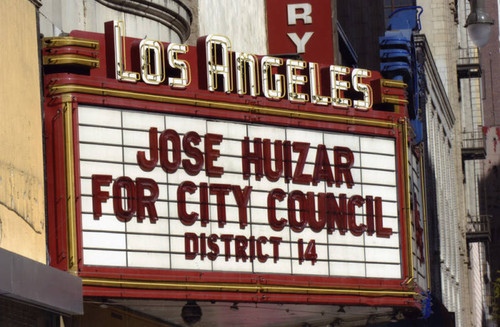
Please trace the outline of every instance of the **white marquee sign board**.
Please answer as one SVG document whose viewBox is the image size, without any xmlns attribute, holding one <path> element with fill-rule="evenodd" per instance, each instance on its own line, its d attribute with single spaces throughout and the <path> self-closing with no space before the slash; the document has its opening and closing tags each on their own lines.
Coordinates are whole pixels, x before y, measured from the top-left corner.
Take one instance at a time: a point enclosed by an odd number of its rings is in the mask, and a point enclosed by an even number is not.
<svg viewBox="0 0 500 327">
<path fill-rule="evenodd" d="M 79 105 L 78 122 L 81 194 L 83 265 L 98 266 L 229 272 L 380 278 L 402 278 L 397 179 L 396 142 L 394 138 L 204 119 L 160 113 L 144 112 Z"/>
</svg>

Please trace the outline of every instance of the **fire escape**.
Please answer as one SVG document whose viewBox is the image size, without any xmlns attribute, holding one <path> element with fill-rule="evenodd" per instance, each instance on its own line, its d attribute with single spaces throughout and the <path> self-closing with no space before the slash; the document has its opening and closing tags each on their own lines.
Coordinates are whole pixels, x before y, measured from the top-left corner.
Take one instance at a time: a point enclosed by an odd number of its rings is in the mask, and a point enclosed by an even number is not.
<svg viewBox="0 0 500 327">
<path fill-rule="evenodd" d="M 486 157 L 486 153 L 485 136 L 483 132 L 480 126 L 476 131 L 468 132 L 462 132 L 462 160 L 474 160 L 483 159 Z"/>
<path fill-rule="evenodd" d="M 466 218 L 466 229 L 467 253 L 469 257 L 469 268 L 471 268 L 471 249 L 474 248 L 476 258 L 478 258 L 480 267 L 479 271 L 483 278 L 485 285 L 489 284 L 489 269 L 488 250 L 491 239 L 490 224 L 491 216 L 480 213 L 478 202 L 475 206 L 468 208 L 470 213 Z M 486 138 L 482 126 L 482 105 L 472 106 L 472 100 L 473 92 L 470 88 L 471 111 L 470 121 L 466 122 L 462 137 L 461 151 L 464 168 L 464 176 L 466 167 L 472 168 L 474 179 L 482 177 L 482 165 L 475 160 L 481 160 L 486 158 Z M 459 58 L 457 64 L 457 72 L 459 87 L 461 91 L 461 81 L 467 79 L 474 79 L 481 78 L 482 71 L 481 69 L 478 48 L 473 48 L 459 49 Z M 486 286 L 485 293 L 486 298 L 489 306 L 490 298 L 490 294 L 489 287 Z M 475 187 L 476 193 L 480 186 L 476 183 Z M 465 161 L 472 161 L 467 166 Z M 471 184 L 475 184 L 476 182 L 471 181 Z M 477 245 L 472 246 L 473 243 Z"/>
<path fill-rule="evenodd" d="M 469 48 L 465 48 L 459 49 L 459 56 L 457 66 L 457 72 L 459 80 L 465 78 L 480 78 L 482 73 L 482 72 L 479 60 L 479 56 L 477 48 L 473 48 L 467 47 Z"/>
<path fill-rule="evenodd" d="M 480 215 L 478 216 L 470 216 L 467 218 L 466 233 L 467 242 L 488 242 L 491 240 L 490 227 L 490 223 L 491 215 Z"/>
<path fill-rule="evenodd" d="M 477 126 L 475 130 L 462 132 L 462 146 L 461 151 L 463 160 L 478 160 L 486 158 L 486 148 L 485 135 L 481 126 Z M 459 49 L 459 58 L 457 64 L 457 73 L 459 82 L 464 79 L 480 78 L 482 72 L 479 59 L 478 48 L 467 48 Z M 490 242 L 490 228 L 488 215 L 479 215 L 477 216 L 471 216 L 467 217 L 467 225 L 466 236 L 468 242 Z M 475 126 L 473 121 L 470 125 Z"/>
<path fill-rule="evenodd" d="M 477 126 L 475 130 L 469 130 L 462 133 L 462 156 L 463 160 L 474 160 L 483 159 L 486 157 L 485 136 L 482 130 L 482 126 Z M 477 48 L 468 47 L 466 48 L 459 49 L 459 56 L 457 64 L 457 70 L 458 82 L 464 79 L 480 78 L 482 73 L 479 57 L 479 53 Z"/>
</svg>

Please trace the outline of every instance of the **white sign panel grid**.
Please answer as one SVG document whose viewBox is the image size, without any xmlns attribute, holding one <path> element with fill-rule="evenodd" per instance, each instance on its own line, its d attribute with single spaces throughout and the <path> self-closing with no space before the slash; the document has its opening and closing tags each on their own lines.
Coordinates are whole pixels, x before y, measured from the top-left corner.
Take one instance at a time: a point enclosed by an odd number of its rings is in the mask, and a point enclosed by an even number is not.
<svg viewBox="0 0 500 327">
<path fill-rule="evenodd" d="M 422 188 L 422 176 L 420 168 L 420 159 L 409 149 L 410 171 L 409 173 L 411 194 L 412 222 L 412 241 L 413 271 L 416 283 L 423 291 L 428 289 L 427 265 L 426 238 L 424 216 L 425 218 L 424 196 Z"/>
<path fill-rule="evenodd" d="M 78 110 L 82 224 L 83 265 L 188 270 L 382 278 L 401 278 L 402 272 L 399 224 L 395 139 L 390 138 L 213 120 L 80 105 Z M 139 164 L 138 152 L 142 152 L 146 161 L 153 161 L 152 152 L 159 157 L 149 171 Z M 143 200 L 114 199 L 128 192 L 143 195 Z M 204 165 L 194 169 L 185 169 L 185 165 L 195 166 L 201 159 Z M 343 210 L 349 214 L 340 214 L 332 203 Z M 151 206 L 156 213 L 157 219 L 151 219 Z M 137 219 L 141 208 L 144 214 L 144 220 Z M 158 148 L 152 150 L 150 135 Z M 318 226 L 313 230 L 310 220 Z M 155 193 L 158 199 L 150 199 Z"/>
</svg>

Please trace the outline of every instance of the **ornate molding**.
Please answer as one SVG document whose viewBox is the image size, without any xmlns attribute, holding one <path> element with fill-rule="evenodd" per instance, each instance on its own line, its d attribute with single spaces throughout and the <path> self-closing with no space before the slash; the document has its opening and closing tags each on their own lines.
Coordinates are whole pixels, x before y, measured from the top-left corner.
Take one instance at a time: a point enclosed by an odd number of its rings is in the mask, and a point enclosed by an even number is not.
<svg viewBox="0 0 500 327">
<path fill-rule="evenodd" d="M 29 0 L 29 2 L 31 2 L 38 10 L 42 5 L 42 4 L 41 0 Z"/>
<path fill-rule="evenodd" d="M 448 135 L 454 135 L 450 131 L 453 127 L 456 121 L 456 118 L 451 105 L 434 59 L 430 47 L 424 34 L 417 34 L 415 37 L 415 43 L 417 48 L 421 48 L 426 59 L 424 64 L 425 66 L 427 82 L 427 90 L 429 93 L 431 88 L 435 90 L 435 98 L 438 103 L 436 104 L 440 109 L 438 113 L 437 113 L 445 123 L 443 124 L 447 131 Z"/>
<path fill-rule="evenodd" d="M 95 1 L 109 8 L 119 11 L 147 18 L 156 21 L 165 26 L 171 29 L 179 35 L 182 42 L 185 42 L 188 38 L 190 34 L 190 26 L 192 19 L 192 14 L 189 8 L 179 0 L 168 0 L 171 2 L 185 10 L 188 16 L 188 18 L 171 9 L 163 5 L 161 5 L 150 0 L 130 0 L 126 1 L 120 0 L 97 0 Z"/>
</svg>

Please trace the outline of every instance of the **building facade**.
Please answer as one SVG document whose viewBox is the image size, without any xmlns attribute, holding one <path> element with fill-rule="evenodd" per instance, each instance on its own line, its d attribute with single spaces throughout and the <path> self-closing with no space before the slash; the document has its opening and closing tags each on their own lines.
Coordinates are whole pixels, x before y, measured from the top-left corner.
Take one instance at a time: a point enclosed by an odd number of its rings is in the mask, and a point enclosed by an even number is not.
<svg viewBox="0 0 500 327">
<path fill-rule="evenodd" d="M 385 15 L 402 4 L 370 0 L 370 14 L 362 2 L 312 1 L 183 1 L 45 0 L 41 3 L 26 0 L 20 7 L 7 0 L 0 11 L 5 17 L 1 24 L 15 54 L 1 51 L 3 70 L 11 83 L 1 83 L 5 120 L 0 199 L 5 212 L 0 217 L 0 248 L 39 262 L 48 281 L 57 280 L 60 272 L 74 292 L 66 307 L 47 298 L 31 300 L 43 309 L 31 309 L 35 318 L 45 314 L 48 326 L 177 326 L 195 323 L 200 326 L 315 326 L 406 325 L 481 326 L 489 317 L 488 237 L 474 232 L 485 215 L 480 206 L 483 170 L 480 152 L 467 146 L 483 127 L 482 81 L 474 70 L 477 53 L 462 26 L 470 10 L 467 1 L 408 1 L 404 6 L 422 6 L 421 31 L 414 31 L 414 47 L 424 55 L 426 102 L 419 107 L 424 141 L 414 143 L 402 83 L 385 80 L 379 72 L 378 37 L 385 33 Z M 17 312 L 8 299 L 2 312 Z M 12 294 L 30 304 L 29 295 Z"/>
<path fill-rule="evenodd" d="M 0 158 L 0 259 L 2 268 L 0 275 L 0 325 L 15 326 L 23 323 L 27 325 L 52 326 L 59 325 L 59 315 L 82 314 L 81 283 L 80 279 L 50 267 L 50 260 L 47 256 L 46 194 L 45 189 L 44 154 L 44 146 L 41 111 L 42 97 L 39 55 L 38 10 L 41 4 L 36 1 L 4 1 L 0 4 L 1 20 L 0 29 L 3 35 L 7 35 L 5 47 L 0 53 L 2 80 L 0 84 L 0 105 L 2 109 L 1 129 L 2 151 Z"/>
<path fill-rule="evenodd" d="M 498 52 L 499 44 L 499 31 L 498 27 L 499 9 L 498 2 L 491 1 L 486 3 L 487 11 L 495 22 L 491 30 L 491 40 L 481 49 L 480 56 L 480 61 L 483 73 L 481 78 L 482 94 L 484 100 L 483 104 L 484 120 L 484 131 L 486 138 L 486 157 L 483 163 L 480 183 L 482 191 L 479 198 L 481 214 L 489 218 L 491 233 L 491 242 L 489 248 L 486 248 L 486 254 L 489 258 L 490 267 L 490 274 L 485 276 L 490 280 L 498 282 L 500 268 L 500 264 L 498 258 L 495 254 L 498 250 L 499 246 L 498 238 L 499 228 L 499 212 L 497 203 L 500 196 L 498 186 L 498 167 L 500 159 L 496 145 L 500 131 L 498 122 L 499 112 L 498 98 L 495 93 L 495 88 L 498 82 L 495 78 L 498 68 L 496 64 L 499 60 Z M 494 317 L 498 326 L 499 321 L 498 310 L 500 302 L 497 295 L 490 303 L 494 301 Z"/>
</svg>

